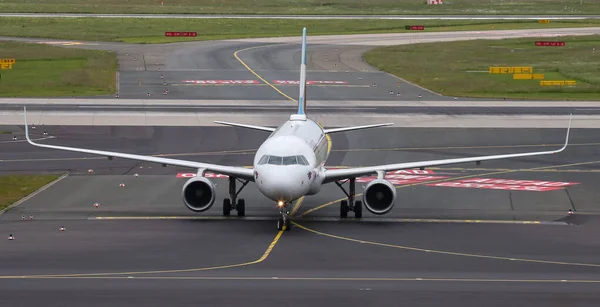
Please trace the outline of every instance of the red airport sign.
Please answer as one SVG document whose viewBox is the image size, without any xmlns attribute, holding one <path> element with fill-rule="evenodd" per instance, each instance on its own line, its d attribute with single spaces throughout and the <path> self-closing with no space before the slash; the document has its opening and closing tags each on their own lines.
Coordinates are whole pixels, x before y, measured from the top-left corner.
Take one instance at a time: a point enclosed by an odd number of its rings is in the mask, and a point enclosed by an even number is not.
<svg viewBox="0 0 600 307">
<path fill-rule="evenodd" d="M 183 83 L 196 84 L 211 84 L 215 85 L 220 84 L 259 84 L 258 80 L 182 80 Z"/>
<path fill-rule="evenodd" d="M 408 30 L 424 30 L 424 26 L 407 26 L 409 25 L 405 26 L 405 29 Z"/>
<path fill-rule="evenodd" d="M 535 44 L 535 46 L 565 46 L 565 42 L 561 42 L 543 41 L 536 41 Z"/>
<path fill-rule="evenodd" d="M 318 80 L 310 80 L 306 82 L 307 85 L 324 84 L 347 84 L 347 82 L 345 81 L 338 81 Z M 287 85 L 299 85 L 301 81 L 295 80 L 274 80 L 272 81 L 276 84 Z"/>
<path fill-rule="evenodd" d="M 197 36 L 197 32 L 165 32 L 165 36 L 174 37 L 195 37 Z"/>
</svg>

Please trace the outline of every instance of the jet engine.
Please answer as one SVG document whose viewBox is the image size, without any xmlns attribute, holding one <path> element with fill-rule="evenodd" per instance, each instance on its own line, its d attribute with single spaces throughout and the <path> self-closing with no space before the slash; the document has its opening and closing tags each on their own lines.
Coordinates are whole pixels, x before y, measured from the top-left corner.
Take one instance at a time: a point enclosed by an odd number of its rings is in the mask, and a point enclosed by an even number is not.
<svg viewBox="0 0 600 307">
<path fill-rule="evenodd" d="M 195 177 L 190 179 L 183 185 L 183 189 L 182 191 L 184 204 L 191 210 L 197 212 L 202 212 L 208 210 L 213 204 L 215 200 L 215 187 L 213 183 L 208 179 L 204 177 Z"/>
<path fill-rule="evenodd" d="M 374 214 L 381 215 L 388 213 L 393 207 L 395 202 L 396 194 L 396 190 L 393 184 L 386 180 L 382 179 L 378 179 L 369 183 L 365 188 L 363 195 L 363 201 L 365 206 L 367 210 Z"/>
</svg>

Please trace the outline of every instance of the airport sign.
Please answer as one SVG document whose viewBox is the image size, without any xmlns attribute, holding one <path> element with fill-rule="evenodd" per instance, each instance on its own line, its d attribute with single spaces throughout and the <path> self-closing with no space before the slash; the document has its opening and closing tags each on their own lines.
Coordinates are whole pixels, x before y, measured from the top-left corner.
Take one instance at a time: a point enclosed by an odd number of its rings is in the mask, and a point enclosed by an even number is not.
<svg viewBox="0 0 600 307">
<path fill-rule="evenodd" d="M 17 62 L 16 61 L 14 58 L 10 58 L 6 59 L 0 59 L 0 69 L 4 70 L 8 69 L 12 69 L 12 65 Z"/>
<path fill-rule="evenodd" d="M 536 41 L 535 44 L 535 46 L 564 46 L 566 45 L 565 42 L 561 42 L 543 41 Z"/>
<path fill-rule="evenodd" d="M 412 26 L 408 25 L 404 27 L 406 28 L 404 29 L 409 30 L 424 30 L 424 26 Z"/>
<path fill-rule="evenodd" d="M 492 74 L 517 74 L 532 73 L 533 71 L 532 67 L 489 67 L 489 73 Z"/>
<path fill-rule="evenodd" d="M 165 32 L 165 36 L 172 37 L 195 37 L 197 36 L 197 32 Z"/>
</svg>

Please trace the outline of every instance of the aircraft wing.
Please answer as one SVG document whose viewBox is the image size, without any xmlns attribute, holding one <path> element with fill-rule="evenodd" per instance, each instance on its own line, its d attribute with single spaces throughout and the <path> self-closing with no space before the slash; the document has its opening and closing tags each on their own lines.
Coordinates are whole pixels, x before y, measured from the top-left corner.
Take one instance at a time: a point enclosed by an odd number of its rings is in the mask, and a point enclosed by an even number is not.
<svg viewBox="0 0 600 307">
<path fill-rule="evenodd" d="M 392 164 L 366 167 L 361 167 L 344 169 L 326 170 L 324 183 L 375 174 L 379 172 L 383 172 L 407 169 L 423 168 L 444 165 L 492 160 L 542 155 L 554 154 L 562 151 L 567 148 L 571 123 L 571 119 L 570 118 L 565 141 L 563 148 L 551 151 L 544 151 L 521 153 L 495 155 L 448 159 L 424 161 Z"/>
<path fill-rule="evenodd" d="M 261 126 L 251 125 L 235 123 L 219 121 L 213 121 L 216 123 L 230 126 L 239 127 L 257 130 L 271 132 L 273 132 L 277 129 L 275 128 Z"/>
<path fill-rule="evenodd" d="M 357 130 L 372 128 L 386 126 L 393 125 L 393 123 L 386 123 L 382 124 L 378 124 L 361 126 L 346 127 L 340 128 L 324 129 L 324 133 L 327 134 L 342 132 Z"/>
<path fill-rule="evenodd" d="M 29 130 L 27 122 L 26 110 L 24 106 L 25 118 L 25 129 L 27 141 L 32 145 L 39 147 L 84 153 L 109 157 L 115 157 L 162 164 L 199 169 L 225 175 L 231 176 L 250 181 L 254 181 L 253 173 L 253 169 L 241 167 L 228 166 L 204 163 L 167 158 L 140 155 L 124 153 L 69 147 L 34 143 L 29 136 Z"/>
</svg>

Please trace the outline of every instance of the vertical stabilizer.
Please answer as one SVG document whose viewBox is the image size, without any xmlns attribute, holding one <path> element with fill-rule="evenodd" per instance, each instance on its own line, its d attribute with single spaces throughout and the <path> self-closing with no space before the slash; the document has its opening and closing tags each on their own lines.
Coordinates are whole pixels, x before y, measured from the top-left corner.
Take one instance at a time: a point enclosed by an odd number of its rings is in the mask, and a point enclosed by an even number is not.
<svg viewBox="0 0 600 307">
<path fill-rule="evenodd" d="M 299 90 L 298 109 L 298 113 L 296 114 L 302 115 L 306 115 L 306 28 L 303 28 L 302 45 L 301 58 L 300 75 Z"/>
</svg>

